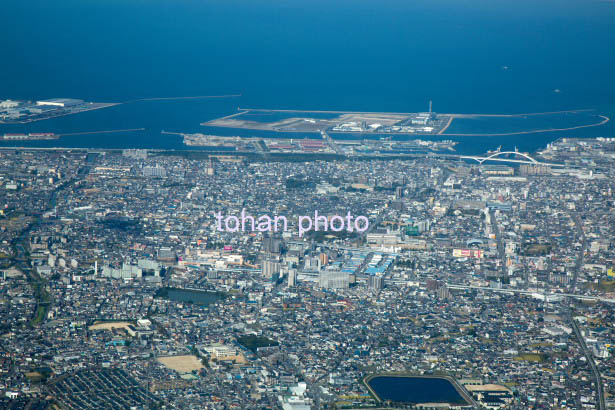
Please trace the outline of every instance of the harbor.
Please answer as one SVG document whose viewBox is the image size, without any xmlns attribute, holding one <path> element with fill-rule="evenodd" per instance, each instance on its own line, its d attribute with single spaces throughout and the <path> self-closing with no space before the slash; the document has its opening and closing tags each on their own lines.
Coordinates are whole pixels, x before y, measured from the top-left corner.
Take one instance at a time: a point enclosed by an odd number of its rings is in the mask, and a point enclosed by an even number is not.
<svg viewBox="0 0 615 410">
<path fill-rule="evenodd" d="M 53 99 L 39 100 L 35 102 L 29 101 L 18 101 L 8 99 L 0 102 L 0 124 L 25 124 L 57 117 L 110 107 L 118 104 L 115 103 L 101 103 L 87 102 L 78 99 L 62 98 L 51 98 Z"/>
</svg>

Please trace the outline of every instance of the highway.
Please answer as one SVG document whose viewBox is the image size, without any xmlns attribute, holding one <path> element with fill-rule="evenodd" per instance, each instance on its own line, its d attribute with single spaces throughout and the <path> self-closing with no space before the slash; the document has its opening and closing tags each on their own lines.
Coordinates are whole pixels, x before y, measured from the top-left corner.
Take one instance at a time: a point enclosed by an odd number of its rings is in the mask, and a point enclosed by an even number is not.
<svg viewBox="0 0 615 410">
<path fill-rule="evenodd" d="M 597 397 L 598 404 L 597 408 L 600 410 L 605 410 L 605 402 L 604 395 L 603 386 L 600 373 L 594 361 L 592 352 L 588 348 L 575 320 L 570 316 L 572 326 L 576 337 L 578 340 L 581 348 L 586 358 L 589 363 L 594 374 L 598 399 Z"/>
<path fill-rule="evenodd" d="M 466 156 L 460 155 L 456 157 L 463 159 L 469 159 L 477 161 L 481 165 L 486 161 L 506 162 L 511 163 L 527 164 L 548 166 L 555 167 L 564 167 L 564 164 L 551 163 L 543 162 L 538 161 L 530 157 L 529 155 L 518 152 L 500 152 L 492 154 L 486 157 L 480 156 Z M 526 158 L 525 160 L 514 159 L 508 158 L 499 158 L 500 155 L 509 155 L 507 154 L 517 155 Z"/>
<path fill-rule="evenodd" d="M 593 357 L 593 353 L 589 350 L 579 329 L 576 321 L 573 317 L 572 309 L 569 304 L 566 304 L 565 309 L 565 313 L 572 326 L 576 337 L 588 363 L 589 363 L 594 375 L 597 392 L 598 410 L 605 410 L 605 401 L 602 380 L 600 372 L 596 365 Z M 574 292 L 576 288 L 576 284 L 578 279 L 578 275 L 583 263 L 584 255 L 588 245 L 586 237 L 583 230 L 583 226 L 578 213 L 573 213 L 571 216 L 574 222 L 577 235 L 582 241 L 582 245 L 575 264 L 573 274 L 573 278 L 570 284 L 569 289 L 570 292 Z"/>
<path fill-rule="evenodd" d="M 557 163 L 542 162 L 535 159 L 524 153 L 511 151 L 505 151 L 501 152 L 497 152 L 487 156 L 473 155 L 464 155 L 440 153 L 428 153 L 428 157 L 444 160 L 448 159 L 451 160 L 472 160 L 478 162 L 480 166 L 487 161 L 522 164 L 539 165 L 553 167 L 567 167 L 574 168 L 573 166 Z M 518 155 L 524 157 L 525 159 L 502 158 L 498 157 L 501 155 Z"/>
<path fill-rule="evenodd" d="M 252 141 L 252 146 L 254 146 L 256 150 L 257 153 L 262 155 L 265 159 L 268 159 L 270 155 L 267 147 L 265 143 L 262 139 L 257 139 L 259 140 Z"/>
<path fill-rule="evenodd" d="M 332 149 L 339 155 L 345 156 L 346 154 L 324 130 L 320 130 L 322 136 L 326 141 L 330 147 Z"/>
<path fill-rule="evenodd" d="M 465 160 L 472 160 L 481 164 L 487 161 L 536 165 L 540 165 L 552 167 L 587 168 L 578 166 L 544 162 L 538 161 L 534 159 L 523 160 L 506 158 L 500 158 L 496 156 L 472 156 L 431 152 L 426 153 L 400 154 L 376 154 L 362 155 L 360 157 L 376 159 L 401 158 L 432 158 L 438 160 L 448 160 L 452 161 Z M 14 150 L 29 151 L 69 151 L 92 152 L 120 152 L 124 149 L 108 148 L 66 147 L 54 147 L 0 146 L 0 151 L 5 150 L 10 151 Z M 155 153 L 168 153 L 175 152 L 179 154 L 188 151 L 187 149 L 147 149 L 148 152 Z M 132 129 L 128 130 L 117 130 L 86 132 L 72 134 L 71 135 L 122 132 L 130 131 L 135 132 L 143 131 L 142 129 Z M 256 152 L 251 152 L 233 151 L 231 155 L 259 154 L 267 157 L 271 154 L 263 150 L 259 147 Z M 335 146 L 329 145 L 340 155 L 346 156 L 336 143 L 331 139 Z M 319 156 L 326 155 L 335 155 L 333 154 L 311 154 L 316 160 Z M 163 130 L 162 134 L 171 134 L 184 135 L 181 133 L 168 132 Z M 219 153 L 218 151 L 206 151 L 210 154 Z M 199 149 L 190 152 L 204 152 Z M 230 151 L 221 151 L 228 155 Z M 500 154 L 508 154 L 506 151 Z M 289 155 L 293 155 L 297 153 L 289 153 Z M 523 153 L 515 153 L 520 155 Z"/>
<path fill-rule="evenodd" d="M 446 283 L 446 285 L 449 289 L 458 290 L 477 290 L 489 292 L 511 294 L 520 294 L 529 296 L 538 295 L 542 295 L 543 297 L 556 296 L 566 297 L 574 299 L 593 301 L 597 301 L 607 303 L 615 303 L 615 299 L 610 299 L 597 296 L 592 296 L 579 294 L 565 293 L 555 293 L 541 292 L 534 290 L 527 290 L 512 288 L 497 288 L 477 286 Z M 387 283 L 391 283 L 399 285 L 408 285 L 408 280 L 388 280 Z M 426 283 L 419 283 L 421 288 L 426 288 Z"/>
<path fill-rule="evenodd" d="M 597 301 L 608 303 L 615 303 L 615 299 L 611 299 L 594 296 L 590 296 L 578 294 L 564 293 L 542 293 L 538 292 L 519 289 L 509 288 L 502 288 L 500 289 L 488 287 L 470 286 L 451 284 L 446 285 L 451 289 L 469 289 L 476 290 L 489 291 L 503 293 L 514 293 L 527 295 L 531 296 L 537 294 L 543 295 L 544 297 L 555 296 L 559 296 L 582 300 Z"/>
<path fill-rule="evenodd" d="M 44 321 L 47 317 L 47 313 L 53 303 L 52 296 L 46 291 L 46 280 L 37 273 L 32 267 L 28 249 L 30 238 L 30 233 L 35 230 L 40 225 L 44 223 L 40 215 L 31 215 L 35 220 L 23 228 L 17 237 L 10 242 L 14 250 L 14 255 L 12 259 L 13 265 L 23 272 L 29 284 L 32 286 L 37 303 L 30 324 L 37 325 Z M 48 201 L 49 207 L 40 214 L 52 210 L 55 206 L 57 195 L 62 191 L 73 186 L 77 179 L 70 179 L 58 185 L 50 194 Z"/>
<path fill-rule="evenodd" d="M 505 250 L 504 245 L 502 241 L 501 235 L 495 214 L 494 208 L 489 208 L 490 221 L 491 225 L 496 238 L 498 254 L 500 259 L 501 264 L 500 269 L 502 277 L 507 277 L 506 266 L 506 261 Z"/>
</svg>

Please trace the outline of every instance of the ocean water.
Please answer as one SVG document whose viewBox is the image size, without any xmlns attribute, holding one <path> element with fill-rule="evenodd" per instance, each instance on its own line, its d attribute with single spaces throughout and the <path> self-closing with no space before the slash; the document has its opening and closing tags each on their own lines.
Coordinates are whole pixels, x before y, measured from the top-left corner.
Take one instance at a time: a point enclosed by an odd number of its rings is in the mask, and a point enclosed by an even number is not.
<svg viewBox="0 0 615 410">
<path fill-rule="evenodd" d="M 339 0 L 334 2 L 321 0 L 56 0 L 3 0 L 0 22 L 5 35 L 0 53 L 0 98 L 35 100 L 54 97 L 68 97 L 100 102 L 122 102 L 143 98 L 239 94 L 237 98 L 135 102 L 101 110 L 24 125 L 0 125 L 0 132 L 50 132 L 63 133 L 132 128 L 146 128 L 141 132 L 63 137 L 58 141 L 33 142 L 29 145 L 46 146 L 183 148 L 179 137 L 161 134 L 161 130 L 185 132 L 205 131 L 199 123 L 236 112 L 237 107 L 292 109 L 409 112 L 426 110 L 430 99 L 434 102 L 434 111 L 460 113 L 523 113 L 592 108 L 609 117 L 615 116 L 615 54 L 610 52 L 615 44 L 615 2 L 586 0 Z M 613 136 L 614 126 L 610 123 L 604 127 L 512 137 L 458 137 L 462 152 L 479 152 L 502 145 L 532 151 L 561 136 Z"/>
</svg>

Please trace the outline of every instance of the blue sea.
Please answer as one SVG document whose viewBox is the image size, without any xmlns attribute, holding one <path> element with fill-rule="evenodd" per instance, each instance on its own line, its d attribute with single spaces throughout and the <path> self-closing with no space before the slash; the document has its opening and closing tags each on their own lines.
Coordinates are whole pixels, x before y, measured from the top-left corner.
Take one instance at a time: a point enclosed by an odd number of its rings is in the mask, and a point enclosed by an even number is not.
<svg viewBox="0 0 615 410">
<path fill-rule="evenodd" d="M 65 96 L 99 102 L 122 102 L 144 98 L 239 94 L 236 98 L 133 102 L 102 110 L 23 125 L 0 125 L 0 132 L 46 132 L 65 133 L 145 127 L 144 132 L 67 136 L 57 141 L 29 142 L 34 146 L 183 148 L 179 136 L 161 134 L 161 130 L 183 132 L 208 132 L 200 123 L 236 112 L 237 107 L 291 109 L 407 112 L 424 111 L 432 99 L 435 111 L 453 113 L 526 113 L 589 108 L 609 117 L 615 116 L 615 53 L 615 1 L 570 0 L 182 0 L 3 0 L 0 22 L 4 35 L 0 52 L 0 98 L 32 100 Z M 460 152 L 479 153 L 498 146 L 533 151 L 559 137 L 615 136 L 613 122 L 605 126 L 564 132 L 501 137 L 457 137 Z M 473 132 L 471 125 L 461 124 L 464 132 Z"/>
</svg>

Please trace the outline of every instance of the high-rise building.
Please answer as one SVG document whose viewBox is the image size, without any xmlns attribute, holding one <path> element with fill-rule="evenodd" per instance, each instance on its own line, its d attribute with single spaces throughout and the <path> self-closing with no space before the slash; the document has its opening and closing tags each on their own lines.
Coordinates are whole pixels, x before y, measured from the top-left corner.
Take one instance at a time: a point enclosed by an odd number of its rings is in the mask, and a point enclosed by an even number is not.
<svg viewBox="0 0 615 410">
<path fill-rule="evenodd" d="M 292 287 L 296 286 L 297 274 L 297 273 L 296 269 L 290 269 L 288 273 L 288 287 Z"/>
<path fill-rule="evenodd" d="M 320 274 L 319 279 L 319 287 L 327 289 L 345 289 L 349 287 L 350 282 L 350 278 L 348 274 L 343 272 L 337 271 L 325 271 Z"/>
<path fill-rule="evenodd" d="M 150 166 L 143 167 L 142 172 L 143 176 L 148 177 L 161 177 L 163 178 L 167 176 L 166 168 L 159 166 L 157 163 L 154 167 Z"/>
<path fill-rule="evenodd" d="M 437 291 L 437 294 L 438 298 L 442 299 L 447 300 L 451 299 L 451 295 L 450 291 L 446 285 L 445 286 L 441 286 Z"/>
<path fill-rule="evenodd" d="M 368 286 L 372 289 L 376 290 L 380 290 L 383 289 L 384 283 L 383 277 L 379 275 L 371 275 L 373 276 L 369 276 L 368 282 Z"/>
<path fill-rule="evenodd" d="M 270 260 L 265 260 L 263 263 L 263 276 L 267 278 L 273 277 L 273 275 L 278 274 L 279 274 L 280 270 L 280 263 L 276 261 Z"/>
<path fill-rule="evenodd" d="M 137 266 L 124 263 L 120 269 L 116 269 L 108 266 L 103 267 L 102 272 L 102 277 L 112 278 L 117 279 L 123 279 L 142 278 L 142 269 Z"/>
<path fill-rule="evenodd" d="M 267 237 L 263 239 L 262 246 L 262 251 L 274 254 L 279 254 L 281 251 L 282 246 L 282 242 L 280 239 L 271 237 Z"/>
<path fill-rule="evenodd" d="M 325 253 L 321 253 L 319 257 L 320 259 L 321 266 L 326 266 L 328 263 L 328 255 Z"/>
<path fill-rule="evenodd" d="M 429 230 L 431 226 L 431 222 L 428 220 L 425 220 L 418 222 L 416 225 L 418 229 L 419 233 L 422 233 Z"/>
<path fill-rule="evenodd" d="M 522 175 L 547 175 L 551 174 L 551 169 L 549 166 L 539 165 L 523 164 L 519 166 L 519 173 Z"/>
</svg>

